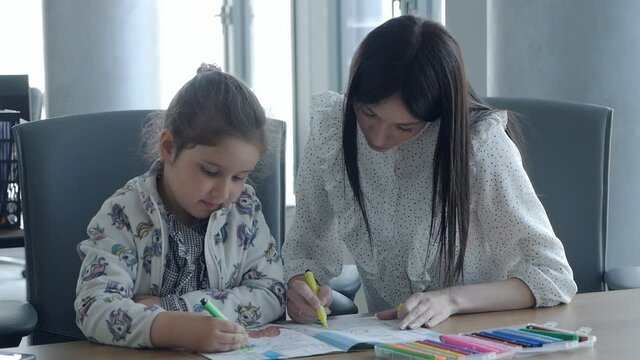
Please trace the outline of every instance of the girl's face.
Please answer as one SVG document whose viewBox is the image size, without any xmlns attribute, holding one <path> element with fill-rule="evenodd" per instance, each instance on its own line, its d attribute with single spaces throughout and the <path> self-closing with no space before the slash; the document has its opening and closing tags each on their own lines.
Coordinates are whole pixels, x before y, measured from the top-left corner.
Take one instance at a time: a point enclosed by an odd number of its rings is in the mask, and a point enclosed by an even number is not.
<svg viewBox="0 0 640 360">
<path fill-rule="evenodd" d="M 251 143 L 232 137 L 227 137 L 214 146 L 208 146 L 198 145 L 192 148 L 184 148 L 176 159 L 175 154 L 175 148 L 172 134 L 166 131 L 161 135 L 160 146 L 160 154 L 164 164 L 161 188 L 161 195 L 166 204 L 182 223 L 190 225 L 195 218 L 203 219 L 209 217 L 211 213 L 223 207 L 229 207 L 239 196 L 249 174 L 255 167 L 260 157 L 259 147 Z"/>
<path fill-rule="evenodd" d="M 371 105 L 362 103 L 356 103 L 354 107 L 358 124 L 370 148 L 379 152 L 383 152 L 400 145 L 416 136 L 424 127 L 426 123 L 414 117 L 408 111 L 399 96 L 396 94 L 376 104 Z"/>
</svg>

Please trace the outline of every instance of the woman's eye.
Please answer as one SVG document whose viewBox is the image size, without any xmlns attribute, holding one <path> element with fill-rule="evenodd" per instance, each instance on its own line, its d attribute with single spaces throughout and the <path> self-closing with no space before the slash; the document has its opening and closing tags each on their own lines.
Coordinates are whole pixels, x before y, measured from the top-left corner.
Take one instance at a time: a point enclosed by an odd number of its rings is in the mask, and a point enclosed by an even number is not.
<svg viewBox="0 0 640 360">
<path fill-rule="evenodd" d="M 366 115 L 364 116 L 371 117 L 375 117 L 376 115 L 375 113 L 364 110 L 362 112 Z"/>
</svg>

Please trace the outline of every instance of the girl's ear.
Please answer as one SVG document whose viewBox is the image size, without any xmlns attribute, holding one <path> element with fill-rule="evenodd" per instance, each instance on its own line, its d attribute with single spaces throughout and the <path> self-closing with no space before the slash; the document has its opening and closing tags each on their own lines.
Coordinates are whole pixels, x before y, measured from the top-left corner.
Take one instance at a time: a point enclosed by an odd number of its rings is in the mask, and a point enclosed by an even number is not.
<svg viewBox="0 0 640 360">
<path fill-rule="evenodd" d="M 174 139 L 172 133 L 166 130 L 165 130 L 160 134 L 159 149 L 160 158 L 161 158 L 165 164 L 171 164 L 173 161 L 176 149 Z"/>
</svg>

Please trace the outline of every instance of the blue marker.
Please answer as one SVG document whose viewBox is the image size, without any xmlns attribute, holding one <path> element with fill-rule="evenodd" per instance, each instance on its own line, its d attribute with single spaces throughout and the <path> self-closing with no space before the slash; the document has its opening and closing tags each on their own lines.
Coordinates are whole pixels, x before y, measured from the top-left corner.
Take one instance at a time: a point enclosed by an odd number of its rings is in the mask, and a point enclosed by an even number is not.
<svg viewBox="0 0 640 360">
<path fill-rule="evenodd" d="M 530 342 L 519 341 L 519 340 L 512 338 L 506 338 L 502 336 L 485 331 L 481 331 L 474 334 L 494 340 L 496 340 L 513 344 L 521 346 L 525 348 L 536 347 L 540 347 L 534 345 Z"/>
<path fill-rule="evenodd" d="M 540 347 L 544 345 L 545 343 L 543 342 L 521 336 L 517 336 L 500 330 L 494 330 L 489 332 L 495 335 L 501 336 L 507 339 L 517 340 L 523 342 L 529 343 L 534 347 Z"/>
</svg>

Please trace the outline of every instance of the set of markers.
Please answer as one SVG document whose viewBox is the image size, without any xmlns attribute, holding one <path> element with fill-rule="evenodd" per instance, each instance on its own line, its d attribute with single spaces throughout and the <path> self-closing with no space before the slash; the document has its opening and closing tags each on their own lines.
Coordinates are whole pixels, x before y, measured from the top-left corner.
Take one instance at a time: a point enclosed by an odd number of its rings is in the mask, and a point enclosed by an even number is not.
<svg viewBox="0 0 640 360">
<path fill-rule="evenodd" d="M 593 346 L 597 338 L 584 332 L 573 332 L 549 326 L 534 324 L 530 324 L 497 329 L 484 330 L 456 335 L 441 334 L 438 339 L 428 339 L 414 342 L 382 345 L 375 345 L 375 351 L 377 356 L 390 359 L 425 359 L 440 360 L 459 359 L 472 360 L 499 359 L 526 356 L 541 353 L 561 351 Z"/>
</svg>

